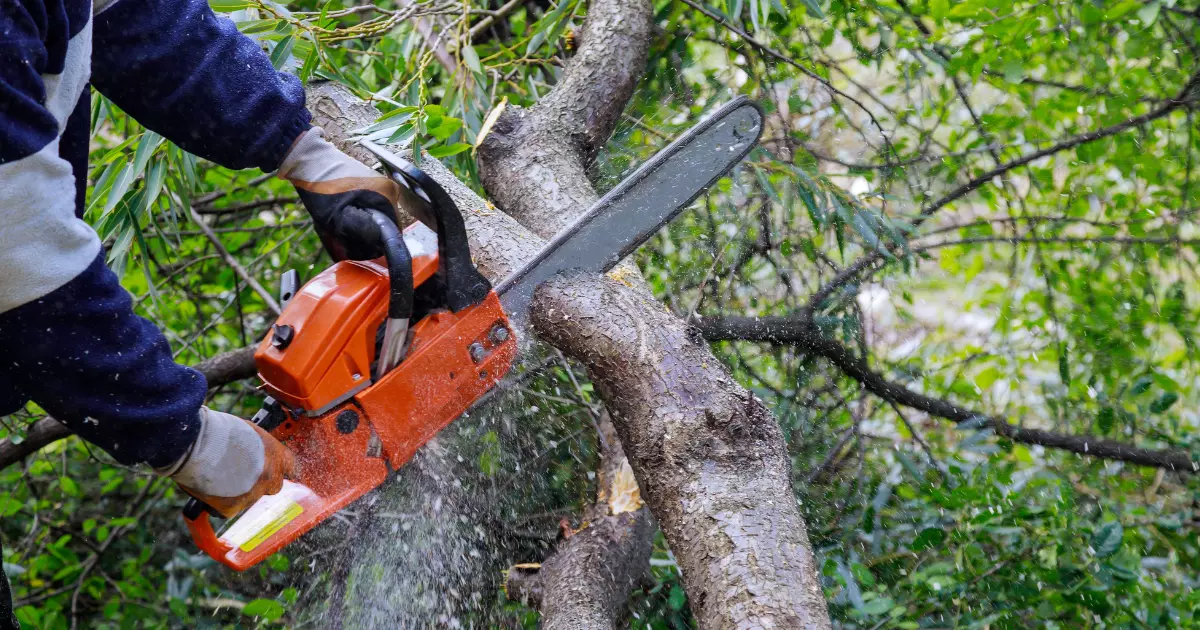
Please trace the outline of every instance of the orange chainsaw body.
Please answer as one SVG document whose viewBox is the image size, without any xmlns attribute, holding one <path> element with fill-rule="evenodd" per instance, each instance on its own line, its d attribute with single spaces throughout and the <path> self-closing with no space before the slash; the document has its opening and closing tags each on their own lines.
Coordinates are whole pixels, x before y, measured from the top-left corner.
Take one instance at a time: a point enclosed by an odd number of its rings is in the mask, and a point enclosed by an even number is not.
<svg viewBox="0 0 1200 630">
<path fill-rule="evenodd" d="M 287 303 L 275 326 L 290 326 L 295 337 L 282 349 L 269 334 L 256 349 L 255 361 L 265 391 L 281 403 L 287 417 L 270 432 L 297 455 L 298 472 L 279 495 L 263 498 L 220 536 L 213 530 L 207 513 L 187 523 L 195 541 L 202 550 L 232 569 L 243 570 L 260 562 L 386 480 L 388 474 L 405 464 L 421 446 L 464 412 L 508 372 L 517 353 L 516 337 L 495 293 L 457 312 L 436 309 L 412 323 L 406 357 L 393 370 L 372 381 L 377 333 L 388 311 L 388 271 L 375 261 L 341 261 L 314 277 Z M 413 284 L 419 286 L 431 279 L 439 268 L 437 251 L 412 256 Z M 241 519 L 257 520 L 253 524 L 236 531 Z"/>
</svg>

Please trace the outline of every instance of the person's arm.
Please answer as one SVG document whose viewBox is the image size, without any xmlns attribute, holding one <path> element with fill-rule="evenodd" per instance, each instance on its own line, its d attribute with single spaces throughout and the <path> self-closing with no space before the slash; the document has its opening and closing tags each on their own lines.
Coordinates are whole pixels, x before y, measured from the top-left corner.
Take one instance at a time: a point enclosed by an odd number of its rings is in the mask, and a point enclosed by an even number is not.
<svg viewBox="0 0 1200 630">
<path fill-rule="evenodd" d="M 258 43 L 241 34 L 230 20 L 215 15 L 205 0 L 96 0 L 94 22 L 92 81 L 96 88 L 142 124 L 168 138 L 186 150 L 227 167 L 237 169 L 255 167 L 268 171 L 276 169 L 296 139 L 311 126 L 300 81 L 294 76 L 276 71 Z"/>
<path fill-rule="evenodd" d="M 84 271 L 60 288 L 28 303 L 0 314 L 0 345 L 8 374 L 18 390 L 81 437 L 105 450 L 120 462 L 129 465 L 146 462 L 159 468 L 182 458 L 199 433 L 198 415 L 208 387 L 201 373 L 175 363 L 167 341 L 153 324 L 133 313 L 132 300 L 98 254 Z"/>
<path fill-rule="evenodd" d="M 10 386 L 34 401 L 84 439 L 100 447 L 124 464 L 146 463 L 228 517 L 240 512 L 263 494 L 274 494 L 295 465 L 292 454 L 272 436 L 242 419 L 203 407 L 207 388 L 203 374 L 174 362 L 168 343 L 155 325 L 132 312 L 132 300 L 99 254 L 85 271 L 52 293 L 0 314 L 0 345 Z"/>
<path fill-rule="evenodd" d="M 204 0 L 98 0 L 93 58 L 93 85 L 140 122 L 189 151 L 230 168 L 257 167 L 266 171 L 276 170 L 295 185 L 324 244 L 335 260 L 373 258 L 382 255 L 376 228 L 365 209 L 379 210 L 394 218 L 399 189 L 395 183 L 338 150 L 311 124 L 298 78 L 275 70 L 258 43 L 241 34 L 230 20 L 216 16 Z"/>
</svg>

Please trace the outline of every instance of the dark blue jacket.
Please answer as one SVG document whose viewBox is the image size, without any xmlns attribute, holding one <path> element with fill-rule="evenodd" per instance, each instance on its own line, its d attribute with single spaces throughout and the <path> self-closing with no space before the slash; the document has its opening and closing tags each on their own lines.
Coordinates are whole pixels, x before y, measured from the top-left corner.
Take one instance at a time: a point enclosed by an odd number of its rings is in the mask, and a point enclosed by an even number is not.
<svg viewBox="0 0 1200 630">
<path fill-rule="evenodd" d="M 275 169 L 296 138 L 310 126 L 301 85 L 295 77 L 275 71 L 260 46 L 210 10 L 205 0 L 98 0 L 95 8 L 90 0 L 0 0 L 0 415 L 12 412 L 31 399 L 82 437 L 102 447 L 123 463 L 169 464 L 182 455 L 197 435 L 196 415 L 208 389 L 202 374 L 174 363 L 167 342 L 153 324 L 133 314 L 131 299 L 105 265 L 98 237 L 81 219 L 86 188 L 90 101 L 88 82 L 143 124 L 195 154 L 231 168 Z"/>
</svg>

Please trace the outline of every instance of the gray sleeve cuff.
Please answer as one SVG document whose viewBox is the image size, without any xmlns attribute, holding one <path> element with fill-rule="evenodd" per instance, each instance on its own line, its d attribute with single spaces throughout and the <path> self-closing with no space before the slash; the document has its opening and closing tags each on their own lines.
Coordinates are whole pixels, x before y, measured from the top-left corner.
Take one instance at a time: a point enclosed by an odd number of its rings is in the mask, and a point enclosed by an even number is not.
<svg viewBox="0 0 1200 630">
<path fill-rule="evenodd" d="M 202 407 L 200 411 L 201 426 L 198 437 L 188 452 L 176 462 L 166 467 L 156 469 L 156 473 L 171 477 L 180 484 L 201 493 L 221 497 L 237 497 L 251 490 L 261 476 L 265 462 L 265 449 L 261 438 L 252 426 L 241 418 Z"/>
</svg>

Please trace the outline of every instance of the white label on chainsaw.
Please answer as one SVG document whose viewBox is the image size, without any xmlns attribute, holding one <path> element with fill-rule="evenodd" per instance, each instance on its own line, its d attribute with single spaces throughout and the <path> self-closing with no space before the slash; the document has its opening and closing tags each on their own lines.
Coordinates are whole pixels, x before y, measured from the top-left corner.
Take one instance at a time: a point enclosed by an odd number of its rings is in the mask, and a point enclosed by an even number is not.
<svg viewBox="0 0 1200 630">
<path fill-rule="evenodd" d="M 317 496 L 308 487 L 285 479 L 279 493 L 262 497 L 240 515 L 221 535 L 221 540 L 235 548 L 239 548 L 249 541 L 256 539 L 264 530 L 277 524 L 281 519 L 285 519 L 295 511 L 297 505 L 308 503 Z"/>
</svg>

